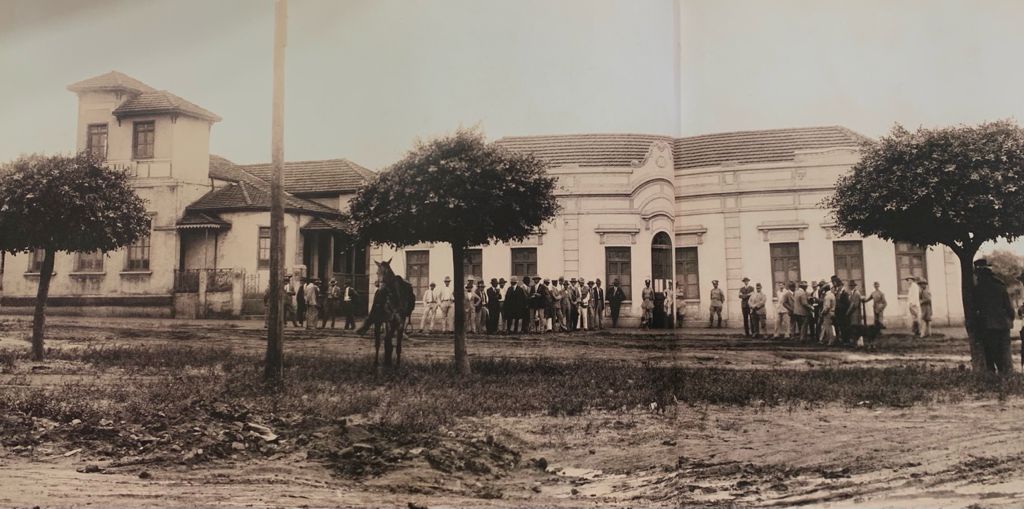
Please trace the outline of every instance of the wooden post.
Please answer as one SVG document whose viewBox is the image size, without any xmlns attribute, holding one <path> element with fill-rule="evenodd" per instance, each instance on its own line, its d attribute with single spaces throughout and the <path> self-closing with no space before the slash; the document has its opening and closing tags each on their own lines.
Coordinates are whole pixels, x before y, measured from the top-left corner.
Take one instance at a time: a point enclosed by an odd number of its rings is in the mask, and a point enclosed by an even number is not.
<svg viewBox="0 0 1024 509">
<path fill-rule="evenodd" d="M 275 0 L 275 19 L 273 65 L 272 147 L 270 268 L 267 348 L 265 362 L 265 380 L 269 385 L 278 386 L 283 382 L 283 305 L 282 298 L 284 244 L 283 231 L 284 211 L 283 207 L 284 123 L 284 65 L 286 38 L 287 0 Z"/>
</svg>

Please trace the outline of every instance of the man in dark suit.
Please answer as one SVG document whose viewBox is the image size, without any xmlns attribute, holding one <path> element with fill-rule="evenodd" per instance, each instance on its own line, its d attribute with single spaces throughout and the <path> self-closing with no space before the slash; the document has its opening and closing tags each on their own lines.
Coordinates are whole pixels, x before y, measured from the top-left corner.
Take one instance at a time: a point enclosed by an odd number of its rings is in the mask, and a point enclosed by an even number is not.
<svg viewBox="0 0 1024 509">
<path fill-rule="evenodd" d="M 599 278 L 595 280 L 595 283 L 592 296 L 592 305 L 594 312 L 595 318 L 592 326 L 599 330 L 603 328 L 602 318 L 605 305 L 605 291 Z"/>
<path fill-rule="evenodd" d="M 1010 346 L 1010 333 L 1014 320 L 1014 312 L 1005 284 L 995 277 L 987 260 L 983 258 L 974 262 L 976 281 L 974 292 L 974 318 L 972 326 L 974 332 L 975 340 L 983 350 L 986 370 L 1003 374 L 1012 373 L 1012 364 Z"/>
<path fill-rule="evenodd" d="M 608 292 L 608 300 L 610 308 L 612 323 L 613 328 L 617 327 L 618 323 L 621 306 L 626 297 L 618 279 L 613 280 L 613 285 Z"/>
<path fill-rule="evenodd" d="M 509 332 L 524 332 L 524 322 L 528 313 L 528 297 L 525 289 L 518 284 L 518 278 L 515 276 L 511 276 L 510 286 L 506 293 L 505 300 L 506 311 L 510 325 Z"/>
<path fill-rule="evenodd" d="M 498 287 L 498 281 L 495 277 L 490 280 L 491 287 L 486 290 L 486 306 L 488 310 L 487 329 L 487 334 L 494 334 L 498 331 L 499 315 L 501 311 L 502 298 L 500 289 Z"/>
</svg>

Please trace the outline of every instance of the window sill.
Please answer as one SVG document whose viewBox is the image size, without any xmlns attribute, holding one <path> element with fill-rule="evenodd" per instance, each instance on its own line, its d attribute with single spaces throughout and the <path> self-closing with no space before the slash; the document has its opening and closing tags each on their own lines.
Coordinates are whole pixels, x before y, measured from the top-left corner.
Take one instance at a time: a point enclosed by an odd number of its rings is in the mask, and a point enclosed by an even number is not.
<svg viewBox="0 0 1024 509">
<path fill-rule="evenodd" d="M 144 271 L 134 271 L 127 270 L 119 272 L 122 277 L 141 276 L 151 276 L 153 272 L 148 270 Z"/>
<path fill-rule="evenodd" d="M 30 278 L 37 278 L 41 276 L 41 272 L 25 272 L 23 277 Z M 52 277 L 56 276 L 57 274 L 58 273 L 54 272 L 51 274 L 51 278 Z"/>
<path fill-rule="evenodd" d="M 68 274 L 71 277 L 85 278 L 94 277 L 104 277 L 107 273 L 104 271 L 75 271 Z"/>
</svg>

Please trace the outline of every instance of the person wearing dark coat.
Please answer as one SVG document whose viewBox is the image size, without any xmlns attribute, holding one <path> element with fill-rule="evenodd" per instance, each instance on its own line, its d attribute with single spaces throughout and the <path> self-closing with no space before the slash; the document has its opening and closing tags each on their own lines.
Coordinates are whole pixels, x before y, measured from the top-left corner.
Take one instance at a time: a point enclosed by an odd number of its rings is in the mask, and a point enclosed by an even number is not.
<svg viewBox="0 0 1024 509">
<path fill-rule="evenodd" d="M 501 310 L 502 301 L 501 292 L 498 286 L 499 281 L 493 277 L 490 281 L 491 286 L 486 290 L 486 306 L 488 310 L 487 326 L 486 327 L 488 334 L 494 334 L 498 332 L 499 317 Z"/>
<path fill-rule="evenodd" d="M 518 284 L 518 278 L 514 276 L 511 279 L 511 284 L 506 293 L 505 300 L 506 313 L 510 320 L 510 332 L 525 332 L 525 322 L 528 316 L 529 310 L 528 296 L 525 289 Z"/>
<path fill-rule="evenodd" d="M 625 293 L 621 287 L 618 279 L 614 279 L 612 286 L 608 291 L 607 297 L 610 308 L 612 323 L 613 328 L 618 327 L 618 323 L 621 306 L 626 299 Z"/>
<path fill-rule="evenodd" d="M 1005 284 L 995 277 L 987 260 L 983 258 L 974 262 L 976 281 L 974 292 L 974 318 L 972 326 L 976 340 L 983 349 L 985 367 L 987 371 L 1008 374 L 1013 371 L 1010 348 L 1010 332 L 1014 322 L 1014 310 Z"/>
</svg>

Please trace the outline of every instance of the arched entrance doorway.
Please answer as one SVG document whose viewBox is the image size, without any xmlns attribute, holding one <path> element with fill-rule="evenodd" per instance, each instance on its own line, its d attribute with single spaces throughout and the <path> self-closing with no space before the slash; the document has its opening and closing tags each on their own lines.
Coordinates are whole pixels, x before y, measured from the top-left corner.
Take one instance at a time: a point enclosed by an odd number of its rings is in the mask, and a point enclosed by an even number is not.
<svg viewBox="0 0 1024 509">
<path fill-rule="evenodd" d="M 672 240 L 666 232 L 658 232 L 652 240 L 651 248 L 652 286 L 655 293 L 653 316 L 651 328 L 672 328 L 672 323 L 674 299 L 671 298 L 672 292 L 672 257 L 673 251 Z"/>
</svg>

